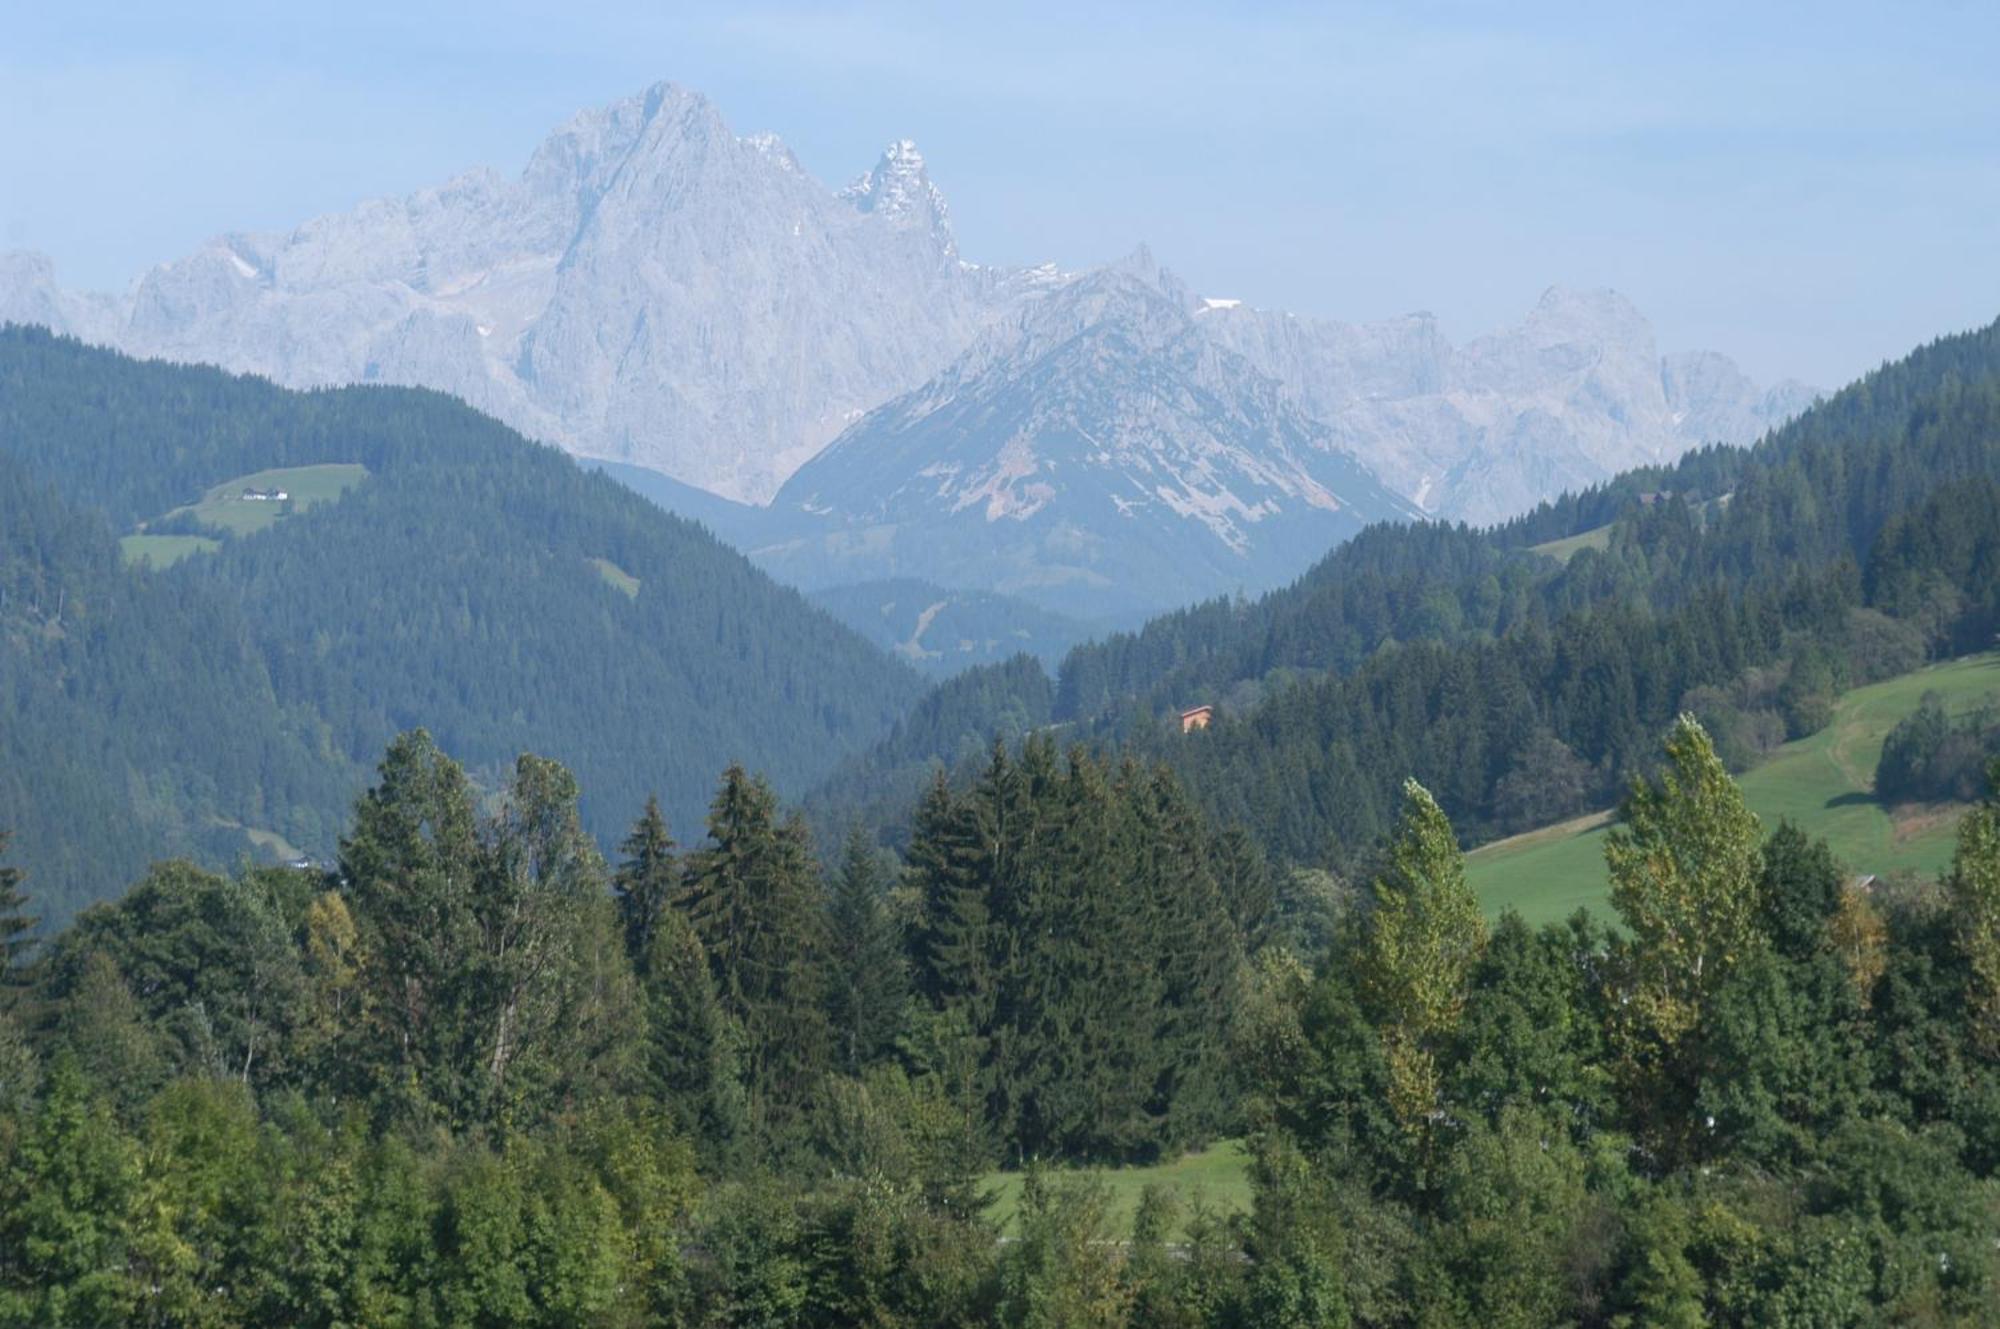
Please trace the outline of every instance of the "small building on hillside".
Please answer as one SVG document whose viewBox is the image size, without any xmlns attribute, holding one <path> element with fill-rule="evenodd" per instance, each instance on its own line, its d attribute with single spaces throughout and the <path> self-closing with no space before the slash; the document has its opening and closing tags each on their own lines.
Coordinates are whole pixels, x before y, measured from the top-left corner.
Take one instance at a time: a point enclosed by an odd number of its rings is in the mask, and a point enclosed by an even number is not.
<svg viewBox="0 0 2000 1329">
<path fill-rule="evenodd" d="M 1182 711 L 1180 716 L 1181 730 L 1184 734 L 1207 728 L 1212 720 L 1214 711 L 1211 705 L 1203 704 Z"/>
<path fill-rule="evenodd" d="M 282 502 L 290 500 L 288 492 L 282 489 L 272 489 L 268 490 L 252 488 L 245 488 L 240 495 L 242 501 L 252 501 L 263 502 L 267 501 Z"/>
</svg>

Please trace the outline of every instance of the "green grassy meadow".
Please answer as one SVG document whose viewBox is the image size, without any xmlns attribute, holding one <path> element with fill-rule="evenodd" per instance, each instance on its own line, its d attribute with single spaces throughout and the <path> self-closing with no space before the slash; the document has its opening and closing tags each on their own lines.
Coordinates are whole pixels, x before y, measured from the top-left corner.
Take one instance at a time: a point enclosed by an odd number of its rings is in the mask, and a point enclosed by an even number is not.
<svg viewBox="0 0 2000 1329">
<path fill-rule="evenodd" d="M 124 536 L 120 540 L 121 555 L 127 565 L 146 565 L 156 569 L 170 567 L 192 554 L 212 551 L 220 546 L 220 541 L 209 537 L 189 535 L 154 535 L 141 533 Z"/>
<path fill-rule="evenodd" d="M 2000 655 L 1986 654 L 1942 664 L 1852 691 L 1839 702 L 1831 723 L 1819 733 L 1783 746 L 1739 779 L 1749 805 L 1770 829 L 1786 818 L 1828 841 L 1841 860 L 1855 872 L 1886 874 L 1902 870 L 1936 873 L 1949 864 L 1959 808 L 1940 808 L 1893 816 L 1872 798 L 1873 772 L 1889 729 L 1917 708 L 1925 692 L 1937 691 L 1950 711 L 1959 712 L 2000 696 Z M 1602 848 L 1610 817 L 1602 813 L 1484 846 L 1468 856 L 1468 879 L 1493 915 L 1513 907 L 1531 924 L 1562 919 L 1579 907 L 1603 909 L 1608 888 Z"/>
<path fill-rule="evenodd" d="M 1198 1196 L 1216 1213 L 1247 1212 L 1252 1204 L 1247 1155 L 1239 1141 L 1222 1141 L 1199 1153 L 1190 1154 L 1171 1162 L 1145 1167 L 1063 1169 L 1061 1175 L 1086 1175 L 1101 1179 L 1109 1190 L 1109 1215 L 1114 1235 L 1126 1237 L 1146 1186 L 1157 1182 L 1179 1193 L 1184 1218 Z M 1013 1170 L 987 1174 L 983 1185 L 994 1194 L 988 1214 L 1010 1232 L 1019 1206 L 1023 1175 Z"/>
<path fill-rule="evenodd" d="M 243 489 L 282 490 L 288 493 L 292 511 L 304 511 L 316 504 L 336 498 L 368 476 L 366 466 L 350 463 L 332 463 L 261 471 L 232 479 L 210 489 L 197 503 L 168 515 L 189 511 L 203 524 L 244 536 L 268 528 L 284 514 L 286 505 L 271 501 L 252 501 L 241 498 Z"/>
<path fill-rule="evenodd" d="M 610 560 L 599 557 L 590 560 L 606 583 L 625 594 L 629 598 L 637 598 L 641 585 L 641 581 Z"/>
<path fill-rule="evenodd" d="M 1608 524 L 1574 535 L 1531 546 L 1531 552 L 1545 554 L 1566 563 L 1574 554 L 1585 548 L 1601 550 L 1608 548 L 1613 524 Z"/>
<path fill-rule="evenodd" d="M 272 469 L 239 476 L 209 489 L 199 501 L 165 514 L 168 518 L 191 514 L 203 527 L 241 536 L 267 529 L 289 512 L 302 512 L 317 504 L 334 499 L 369 476 L 365 466 L 354 463 L 331 463 Z M 207 552 L 219 547 L 219 540 L 203 535 L 149 533 L 142 531 L 121 538 L 121 550 L 127 564 L 146 564 L 156 568 L 168 567 L 197 552 Z M 281 490 L 288 494 L 288 502 L 244 500 L 244 489 Z"/>
</svg>

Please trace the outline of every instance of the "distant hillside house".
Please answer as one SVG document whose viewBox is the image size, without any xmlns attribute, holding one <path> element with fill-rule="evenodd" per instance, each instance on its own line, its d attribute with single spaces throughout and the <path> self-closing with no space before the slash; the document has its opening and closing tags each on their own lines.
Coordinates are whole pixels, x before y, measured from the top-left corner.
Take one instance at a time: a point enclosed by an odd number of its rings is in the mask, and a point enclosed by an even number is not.
<svg viewBox="0 0 2000 1329">
<path fill-rule="evenodd" d="M 252 488 L 245 488 L 240 496 L 243 501 L 270 501 L 283 502 L 289 499 L 289 493 L 282 489 L 275 489 L 267 490 Z"/>
<path fill-rule="evenodd" d="M 1183 711 L 1180 716 L 1181 728 L 1183 734 L 1208 727 L 1213 717 L 1213 709 L 1211 705 L 1203 704 Z"/>
</svg>

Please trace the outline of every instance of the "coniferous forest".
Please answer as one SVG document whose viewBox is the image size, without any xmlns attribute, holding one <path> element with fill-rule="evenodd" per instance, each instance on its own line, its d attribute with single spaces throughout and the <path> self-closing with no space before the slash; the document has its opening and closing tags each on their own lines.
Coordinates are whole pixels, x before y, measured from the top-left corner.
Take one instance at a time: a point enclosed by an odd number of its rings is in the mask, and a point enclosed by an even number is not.
<svg viewBox="0 0 2000 1329">
<path fill-rule="evenodd" d="M 587 780 L 586 824 L 607 845 L 627 810 L 653 789 L 681 822 L 698 819 L 713 772 L 744 758 L 789 791 L 811 786 L 845 753 L 877 738 L 919 690 L 915 676 L 704 533 L 441 393 L 360 387 L 301 394 L 211 369 L 136 361 L 28 328 L 0 332 L 0 821 L 34 865 L 45 908 L 60 918 L 111 892 L 164 852 L 223 866 L 258 850 L 246 832 L 278 836 L 315 861 L 329 859 L 353 797 L 394 734 L 420 725 L 439 735 L 492 794 L 523 746 L 550 752 Z M 338 462 L 366 466 L 369 477 L 345 495 L 249 536 L 216 531 L 221 547 L 162 569 L 127 566 L 117 537 L 157 522 L 214 485 L 264 469 Z M 635 579 L 628 590 L 609 583 L 597 559 Z"/>
</svg>

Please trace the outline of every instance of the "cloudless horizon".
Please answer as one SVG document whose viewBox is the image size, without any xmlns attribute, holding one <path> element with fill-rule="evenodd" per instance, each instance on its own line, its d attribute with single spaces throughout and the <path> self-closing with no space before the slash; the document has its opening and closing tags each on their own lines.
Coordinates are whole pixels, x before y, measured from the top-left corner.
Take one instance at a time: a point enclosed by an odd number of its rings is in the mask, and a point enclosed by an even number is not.
<svg viewBox="0 0 2000 1329">
<path fill-rule="evenodd" d="M 516 173 L 545 134 L 571 115 L 667 78 L 709 96 L 736 132 L 775 131 L 829 188 L 865 170 L 891 138 L 915 138 L 949 202 L 963 255 L 992 264 L 1106 262 L 1142 241 L 1198 291 L 1305 314 L 1360 322 L 1428 308 L 1460 340 L 1518 320 L 1548 284 L 1613 287 L 1653 322 L 1662 349 L 1719 349 L 1763 382 L 1794 376 L 1831 388 L 1919 343 L 2000 315 L 2000 105 L 1993 69 L 2000 19 L 1988 5 L 1687 6 L 1635 16 L 1577 4 L 1258 7 L 1248 15 L 1198 6 L 1031 6 L 973 15 L 894 6 L 578 6 L 556 17 L 514 3 L 318 6 L 271 15 L 245 2 L 39 5 L 0 2 L 0 247 L 50 253 L 66 286 L 116 290 L 221 231 L 283 229 L 371 197 L 401 195 L 477 166 Z"/>
</svg>

